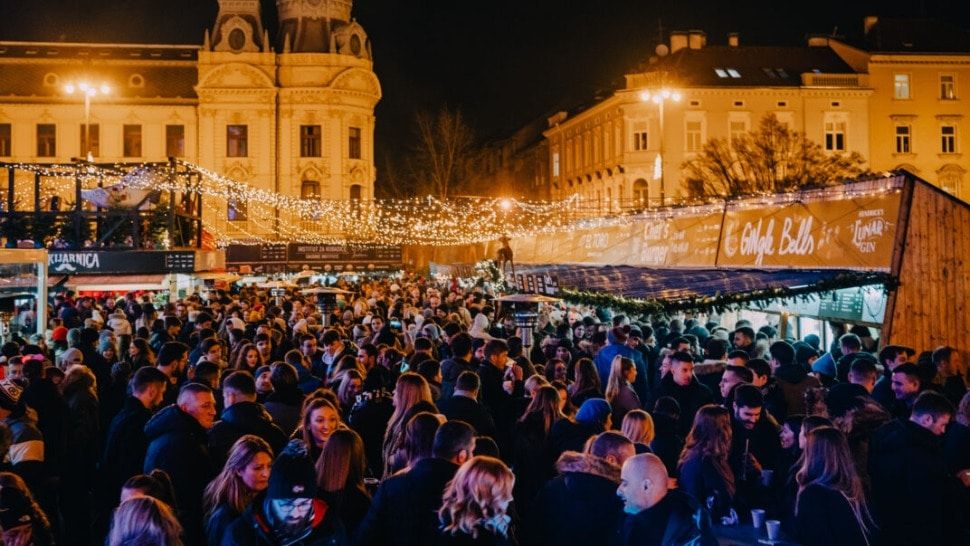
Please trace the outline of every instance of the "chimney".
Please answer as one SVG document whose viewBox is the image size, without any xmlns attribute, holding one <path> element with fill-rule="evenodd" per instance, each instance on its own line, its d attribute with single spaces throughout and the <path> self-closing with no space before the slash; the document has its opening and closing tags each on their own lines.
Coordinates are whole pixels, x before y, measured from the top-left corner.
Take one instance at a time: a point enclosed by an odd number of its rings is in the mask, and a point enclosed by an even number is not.
<svg viewBox="0 0 970 546">
<path fill-rule="evenodd" d="M 703 48 L 706 42 L 706 35 L 703 31 L 697 30 L 690 30 L 689 33 L 689 39 L 688 41 L 690 49 L 698 50 Z"/>
<path fill-rule="evenodd" d="M 868 35 L 872 27 L 878 23 L 878 16 L 866 16 L 864 19 L 864 34 Z"/>
<path fill-rule="evenodd" d="M 728 34 L 727 39 L 729 47 L 738 47 L 739 43 L 739 33 L 733 32 Z"/>
<path fill-rule="evenodd" d="M 670 35 L 670 41 L 671 45 L 670 49 L 672 54 L 682 49 L 687 48 L 688 44 L 688 36 L 686 32 L 682 31 L 672 31 Z"/>
</svg>

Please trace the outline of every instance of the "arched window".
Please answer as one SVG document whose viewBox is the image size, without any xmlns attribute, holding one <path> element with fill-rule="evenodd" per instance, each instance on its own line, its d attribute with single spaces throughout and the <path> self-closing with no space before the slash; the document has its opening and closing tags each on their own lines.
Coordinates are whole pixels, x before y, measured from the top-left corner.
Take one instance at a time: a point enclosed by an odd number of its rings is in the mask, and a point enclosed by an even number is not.
<svg viewBox="0 0 970 546">
<path fill-rule="evenodd" d="M 350 200 L 355 201 L 360 201 L 362 197 L 362 186 L 358 184 L 350 185 L 350 191 L 349 195 Z"/>
<path fill-rule="evenodd" d="M 649 191 L 649 186 L 647 181 L 643 179 L 638 179 L 633 184 L 632 196 L 634 203 L 634 207 L 643 208 L 648 205 Z"/>
<path fill-rule="evenodd" d="M 968 197 L 964 187 L 963 180 L 966 169 L 956 164 L 951 163 L 944 166 L 937 171 L 938 179 L 938 185 L 945 191 L 959 198 L 964 199 Z"/>
</svg>

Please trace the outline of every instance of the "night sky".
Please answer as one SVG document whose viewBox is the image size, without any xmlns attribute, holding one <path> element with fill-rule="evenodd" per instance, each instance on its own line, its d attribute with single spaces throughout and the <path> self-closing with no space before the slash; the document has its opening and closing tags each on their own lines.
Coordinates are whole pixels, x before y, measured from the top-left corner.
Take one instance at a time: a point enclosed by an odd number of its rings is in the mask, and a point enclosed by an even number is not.
<svg viewBox="0 0 970 546">
<path fill-rule="evenodd" d="M 622 79 L 623 74 L 647 58 L 658 43 L 658 25 L 665 31 L 695 29 L 706 30 L 709 43 L 725 43 L 727 32 L 740 31 L 742 44 L 800 44 L 806 34 L 836 32 L 850 38 L 861 34 L 864 14 L 940 17 L 970 27 L 970 3 L 966 0 L 820 0 L 805 3 L 788 0 L 676 1 L 592 0 L 357 0 L 353 13 L 372 39 L 376 70 L 385 94 L 376 111 L 378 167 L 385 152 L 398 156 L 406 150 L 414 109 L 434 110 L 445 104 L 462 109 L 482 138 L 501 136 L 562 106 L 571 106 Z M 212 24 L 217 10 L 217 0 L 0 0 L 0 38 L 5 40 L 100 41 L 201 44 L 204 30 Z M 275 1 L 263 0 L 264 23 L 275 36 Z"/>
</svg>

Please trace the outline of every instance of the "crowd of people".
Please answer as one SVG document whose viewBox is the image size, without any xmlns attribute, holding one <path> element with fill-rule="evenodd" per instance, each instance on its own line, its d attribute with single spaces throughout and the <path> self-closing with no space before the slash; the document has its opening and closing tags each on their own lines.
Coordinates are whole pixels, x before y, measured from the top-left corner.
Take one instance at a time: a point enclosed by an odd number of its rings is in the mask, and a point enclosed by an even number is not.
<svg viewBox="0 0 970 546">
<path fill-rule="evenodd" d="M 727 326 L 716 317 L 642 318 L 584 306 L 547 305 L 531 338 L 524 339 L 488 289 L 418 277 L 340 283 L 350 294 L 325 318 L 313 299 L 291 290 L 279 298 L 253 287 L 213 290 L 156 306 L 147 294 L 95 298 L 66 293 L 55 295 L 45 335 L 18 337 L 0 347 L 4 369 L 0 387 L 0 522 L 5 544 L 212 545 L 645 545 L 716 544 L 718 529 L 752 524 L 752 517 L 779 520 L 786 538 L 810 546 L 970 544 L 970 378 L 960 352 L 945 346 L 926 352 L 878 343 L 869 327 L 834 324 L 834 343 L 824 348 L 816 334 L 797 340 L 741 319 Z"/>
</svg>

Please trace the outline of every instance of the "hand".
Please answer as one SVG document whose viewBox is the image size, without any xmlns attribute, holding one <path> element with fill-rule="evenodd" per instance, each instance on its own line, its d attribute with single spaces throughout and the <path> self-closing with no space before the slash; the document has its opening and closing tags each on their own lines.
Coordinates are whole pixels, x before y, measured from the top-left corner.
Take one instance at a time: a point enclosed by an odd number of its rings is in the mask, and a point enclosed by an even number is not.
<svg viewBox="0 0 970 546">
<path fill-rule="evenodd" d="M 970 469 L 964 469 L 957 474 L 957 476 L 961 481 L 965 487 L 970 487 Z"/>
<path fill-rule="evenodd" d="M 514 364 L 511 369 L 512 369 L 512 379 L 515 381 L 522 381 L 524 376 L 524 371 L 522 367 L 518 364 Z"/>
<path fill-rule="evenodd" d="M 747 465 L 749 469 L 760 475 L 763 469 L 762 465 L 760 463 L 753 454 L 749 453 L 748 456 Z"/>
</svg>

